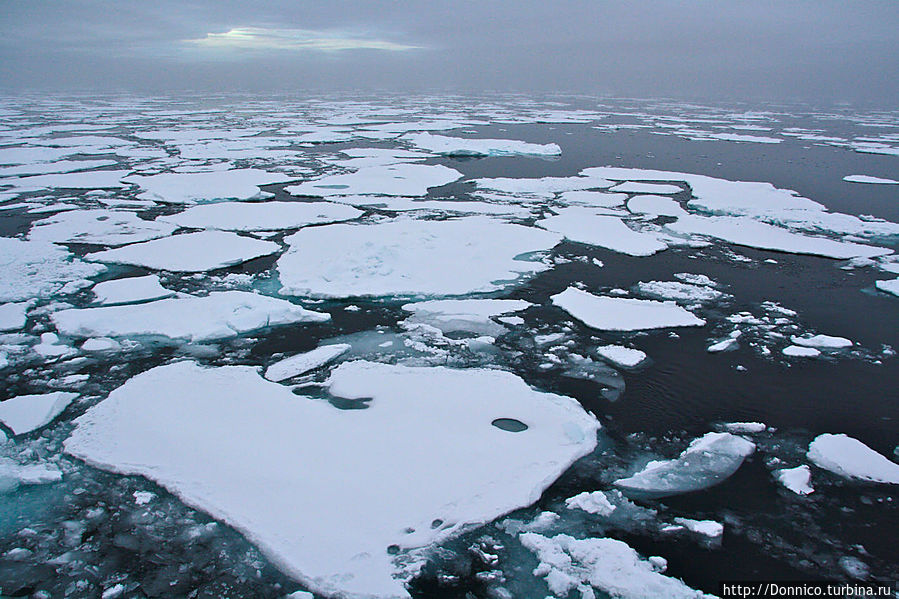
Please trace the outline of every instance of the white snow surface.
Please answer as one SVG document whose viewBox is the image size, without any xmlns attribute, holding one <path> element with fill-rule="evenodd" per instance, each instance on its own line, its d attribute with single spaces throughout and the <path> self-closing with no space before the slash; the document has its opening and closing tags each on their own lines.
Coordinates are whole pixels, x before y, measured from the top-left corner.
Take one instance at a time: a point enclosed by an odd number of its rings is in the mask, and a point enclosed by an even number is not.
<svg viewBox="0 0 899 599">
<path fill-rule="evenodd" d="M 0 421 L 12 430 L 14 434 L 19 435 L 33 431 L 48 424 L 65 409 L 78 394 L 69 392 L 59 391 L 45 394 L 16 396 L 0 402 Z"/>
<path fill-rule="evenodd" d="M 277 243 L 241 236 L 235 233 L 220 231 L 204 231 L 194 233 L 182 234 L 89 254 L 84 258 L 89 261 L 135 265 L 155 269 L 182 272 L 202 272 L 226 267 L 280 251 L 281 247 Z"/>
<path fill-rule="evenodd" d="M 303 229 L 285 239 L 291 248 L 278 260 L 277 267 L 283 287 L 281 293 L 322 297 L 442 295 L 457 295 L 500 290 L 521 276 L 545 270 L 548 266 L 540 262 L 514 259 L 522 254 L 550 249 L 560 241 L 560 236 L 536 228 L 504 223 L 482 216 L 439 221 L 402 219 L 369 225 L 328 225 Z"/>
<path fill-rule="evenodd" d="M 799 495 L 807 495 L 815 491 L 810 483 L 811 479 L 811 472 L 809 466 L 805 465 L 801 465 L 795 468 L 774 470 L 773 473 L 776 479 L 787 489 Z"/>
<path fill-rule="evenodd" d="M 137 175 L 125 177 L 123 181 L 137 185 L 143 190 L 137 198 L 151 200 L 163 203 L 188 204 L 225 199 L 250 200 L 266 197 L 258 186 L 289 181 L 293 179 L 285 174 L 255 169 L 236 169 L 186 173 L 163 173 L 149 176 Z"/>
<path fill-rule="evenodd" d="M 615 365 L 620 367 L 631 368 L 635 367 L 645 361 L 648 356 L 640 350 L 618 345 L 606 345 L 597 347 L 597 353 L 602 357 Z"/>
<path fill-rule="evenodd" d="M 813 347 L 805 347 L 797 345 L 791 345 L 782 349 L 782 353 L 787 356 L 794 357 L 809 357 L 811 358 L 819 356 L 821 352 Z"/>
<path fill-rule="evenodd" d="M 663 195 L 680 193 L 683 189 L 676 185 L 652 183 L 645 183 L 628 181 L 617 185 L 611 188 L 610 191 L 622 193 L 643 194 L 659 194 Z"/>
<path fill-rule="evenodd" d="M 610 515 L 616 508 L 607 498 L 603 491 L 595 491 L 593 492 L 585 491 L 581 493 L 565 500 L 565 504 L 568 509 L 579 509 L 589 513 L 604 516 Z"/>
<path fill-rule="evenodd" d="M 563 235 L 569 240 L 605 248 L 614 251 L 634 256 L 648 256 L 667 249 L 667 245 L 658 239 L 656 235 L 636 231 L 627 226 L 620 217 L 598 214 L 595 209 L 583 207 L 570 207 L 559 210 L 557 215 L 540 220 L 535 223 L 540 227 Z"/>
<path fill-rule="evenodd" d="M 819 334 L 817 335 L 800 337 L 795 335 L 791 336 L 792 343 L 800 346 L 821 349 L 841 349 L 853 346 L 853 342 L 846 338 Z"/>
<path fill-rule="evenodd" d="M 368 194 L 394 196 L 425 196 L 429 188 L 445 185 L 461 178 L 462 174 L 454 169 L 441 165 L 401 164 L 366 167 L 352 173 L 331 175 L 285 188 L 287 192 L 299 196 L 316 196 L 321 197 L 359 194 L 364 195 Z"/>
<path fill-rule="evenodd" d="M 875 283 L 875 287 L 879 290 L 899 297 L 899 278 L 895 279 L 883 280 L 877 280 Z"/>
<path fill-rule="evenodd" d="M 577 459 L 595 448 L 598 423 L 571 398 L 535 391 L 513 374 L 492 370 L 453 370 L 441 367 L 415 368 L 366 362 L 343 363 L 332 372 L 327 384 L 331 394 L 347 399 L 371 398 L 366 409 L 340 410 L 323 401 L 294 395 L 289 388 L 262 379 L 252 367 L 203 368 L 190 361 L 158 367 L 134 377 L 75 421 L 78 426 L 65 443 L 65 451 L 98 467 L 150 477 L 185 501 L 240 530 L 277 565 L 318 593 L 344 597 L 407 597 L 401 574 L 390 551 L 427 546 L 460 532 L 466 525 L 485 523 L 519 507 L 532 504 L 553 481 Z M 514 434 L 490 425 L 494 418 L 513 417 L 529 424 L 529 430 Z"/>
<path fill-rule="evenodd" d="M 157 220 L 188 228 L 213 229 L 237 231 L 272 231 L 297 228 L 313 224 L 320 224 L 355 219 L 364 212 L 350 206 L 325 202 L 293 202 L 271 201 L 257 203 L 225 202 L 196 206 L 177 214 L 157 218 Z"/>
<path fill-rule="evenodd" d="M 466 331 L 485 335 L 498 336 L 507 330 L 492 320 L 493 317 L 523 310 L 534 305 L 524 300 L 481 299 L 461 299 L 459 300 L 433 300 L 404 304 L 402 309 L 413 314 L 406 322 L 411 323 L 424 323 L 439 329 L 444 333 L 455 331 Z"/>
<path fill-rule="evenodd" d="M 671 281 L 654 281 L 644 282 L 637 282 L 636 287 L 640 294 L 648 296 L 690 303 L 697 303 L 712 302 L 722 298 L 725 294 L 711 287 L 703 285 L 696 285 L 688 283 Z"/>
<path fill-rule="evenodd" d="M 733 474 L 748 456 L 754 452 L 755 444 L 741 437 L 725 432 L 720 433 L 712 432 L 694 440 L 676 459 L 649 462 L 643 470 L 629 477 L 617 480 L 613 483 L 622 489 L 642 495 L 661 496 L 685 493 L 710 487 L 721 482 Z"/>
<path fill-rule="evenodd" d="M 674 199 L 656 195 L 638 195 L 630 199 L 627 203 L 627 207 L 630 212 L 637 214 L 646 214 L 656 216 L 665 216 L 678 217 L 687 215 L 687 212 Z"/>
<path fill-rule="evenodd" d="M 272 364 L 265 370 L 264 377 L 270 381 L 279 382 L 303 374 L 326 364 L 345 353 L 352 347 L 348 344 L 332 344 L 318 347 L 310 351 L 295 355 Z"/>
<path fill-rule="evenodd" d="M 848 175 L 843 178 L 843 180 L 848 182 L 870 184 L 899 184 L 899 181 L 891 179 L 864 175 Z"/>
<path fill-rule="evenodd" d="M 111 305 L 133 303 L 161 299 L 175 295 L 173 291 L 163 288 L 157 275 L 149 275 L 145 276 L 122 278 L 98 283 L 91 289 L 96 298 L 96 303 L 102 305 Z"/>
<path fill-rule="evenodd" d="M 899 465 L 869 447 L 860 441 L 845 434 L 827 434 L 818 435 L 810 444 L 806 456 L 817 466 L 843 477 L 860 479 L 873 482 L 899 484 Z"/>
<path fill-rule="evenodd" d="M 540 563 L 533 573 L 545 579 L 550 591 L 557 597 L 568 597 L 575 590 L 581 598 L 595 597 L 594 588 L 618 599 L 644 599 L 662 597 L 669 599 L 694 599 L 711 597 L 689 587 L 679 580 L 659 573 L 650 561 L 644 559 L 633 549 L 624 542 L 610 538 L 591 538 L 579 540 L 564 534 L 550 538 L 533 532 L 525 532 L 518 537 L 524 546 L 535 553 Z"/>
<path fill-rule="evenodd" d="M 207 341 L 230 338 L 254 330 L 270 326 L 300 322 L 321 322 L 329 320 L 330 315 L 306 310 L 285 300 L 242 291 L 212 292 L 206 297 L 189 296 L 165 299 L 141 304 L 62 310 L 51 314 L 51 320 L 61 333 L 75 337 L 112 337 L 157 336 L 194 341 Z"/>
<path fill-rule="evenodd" d="M 562 151 L 556 143 L 544 144 L 535 144 L 516 140 L 494 139 L 461 138 L 435 135 L 424 132 L 416 134 L 409 134 L 402 136 L 399 140 L 408 142 L 414 146 L 433 153 L 449 156 L 508 156 L 523 155 L 546 156 L 560 155 Z"/>
<path fill-rule="evenodd" d="M 0 301 L 4 302 L 25 300 L 49 296 L 60 291 L 67 283 L 95 275 L 106 270 L 102 265 L 88 264 L 76 259 L 66 250 L 49 242 L 31 241 L 0 237 Z"/>
<path fill-rule="evenodd" d="M 686 326 L 703 326 L 706 322 L 673 302 L 667 302 L 603 296 L 597 296 L 570 286 L 564 291 L 551 297 L 552 302 L 588 326 L 601 330 L 610 330 L 627 331 Z"/>
<path fill-rule="evenodd" d="M 692 532 L 713 538 L 722 536 L 724 531 L 724 527 L 721 523 L 711 520 L 699 520 L 677 517 L 674 522 L 683 526 Z"/>
<path fill-rule="evenodd" d="M 169 223 L 142 219 L 132 212 L 100 209 L 96 210 L 79 210 L 63 212 L 34 223 L 28 235 L 29 240 L 46 241 L 57 243 L 82 243 L 115 246 L 146 241 L 171 235 L 177 227 Z"/>
</svg>

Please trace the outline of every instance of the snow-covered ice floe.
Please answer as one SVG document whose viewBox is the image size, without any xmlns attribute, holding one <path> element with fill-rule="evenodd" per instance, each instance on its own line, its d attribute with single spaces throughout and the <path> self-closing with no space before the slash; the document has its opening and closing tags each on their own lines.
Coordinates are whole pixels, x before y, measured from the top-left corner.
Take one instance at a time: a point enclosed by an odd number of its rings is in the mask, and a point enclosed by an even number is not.
<svg viewBox="0 0 899 599">
<path fill-rule="evenodd" d="M 295 377 L 325 365 L 348 351 L 352 346 L 348 344 L 333 344 L 318 347 L 310 351 L 292 356 L 269 365 L 264 373 L 264 377 L 270 381 L 279 382 Z"/>
<path fill-rule="evenodd" d="M 405 141 L 414 146 L 433 153 L 450 156 L 510 156 L 519 155 L 550 156 L 562 154 L 561 148 L 556 143 L 546 144 L 536 144 L 515 140 L 462 138 L 434 135 L 424 132 L 416 134 L 407 134 L 399 139 Z"/>
<path fill-rule="evenodd" d="M 619 217 L 600 214 L 594 209 L 583 207 L 572 207 L 559 210 L 559 214 L 537 221 L 536 224 L 544 229 L 564 235 L 569 240 L 605 248 L 614 251 L 635 256 L 648 256 L 668 248 L 668 246 L 651 233 L 642 233 L 632 229 Z"/>
<path fill-rule="evenodd" d="M 791 341 L 796 345 L 806 347 L 821 349 L 842 349 L 850 347 L 854 344 L 851 340 L 841 337 L 820 334 L 816 335 L 802 336 L 791 335 Z"/>
<path fill-rule="evenodd" d="M 864 175 L 849 175 L 842 178 L 847 182 L 870 184 L 899 184 L 899 181 L 891 179 Z"/>
<path fill-rule="evenodd" d="M 263 231 L 299 228 L 308 225 L 350 220 L 362 216 L 363 212 L 350 206 L 324 202 L 287 202 L 274 201 L 256 203 L 226 202 L 196 206 L 174 215 L 158 217 L 157 221 L 163 221 L 180 227 L 237 231 Z"/>
<path fill-rule="evenodd" d="M 65 443 L 65 451 L 98 467 L 150 477 L 185 501 L 240 530 L 286 572 L 321 594 L 358 597 L 405 597 L 404 578 L 414 573 L 401 568 L 405 550 L 432 545 L 474 524 L 486 523 L 519 507 L 532 504 L 565 469 L 595 447 L 598 422 L 571 398 L 535 391 L 512 373 L 492 370 L 454 370 L 441 367 L 415 368 L 366 362 L 341 363 L 327 382 L 330 394 L 368 406 L 363 409 L 339 410 L 328 402 L 296 395 L 287 387 L 264 380 L 252 367 L 202 368 L 191 361 L 158 367 L 134 377 L 75 421 L 77 427 Z M 509 432 L 491 424 L 500 418 L 513 418 L 529 425 L 524 432 Z"/>
<path fill-rule="evenodd" d="M 65 212 L 35 222 L 28 235 L 29 240 L 46 241 L 57 243 L 81 243 L 114 246 L 147 241 L 171 235 L 177 227 L 169 223 L 142 219 L 132 212 L 98 209 L 100 210 L 80 210 Z"/>
<path fill-rule="evenodd" d="M 40 241 L 25 241 L 18 239 L 0 237 L 0 302 L 28 300 L 33 298 L 46 297 L 59 292 L 68 283 L 99 274 L 105 270 L 105 266 L 85 263 L 73 257 L 67 250 L 51 243 Z"/>
<path fill-rule="evenodd" d="M 439 295 L 457 295 L 500 290 L 520 277 L 545 270 L 547 264 L 517 258 L 524 254 L 552 249 L 561 239 L 558 235 L 538 229 L 500 222 L 486 217 L 467 217 L 453 220 L 433 221 L 405 219 L 369 225 L 328 225 L 303 229 L 285 239 L 291 248 L 278 260 L 277 267 L 282 285 L 281 293 L 322 297 Z"/>
<path fill-rule="evenodd" d="M 882 483 L 899 484 L 899 464 L 895 463 L 858 440 L 843 434 L 822 434 L 815 438 L 809 446 L 807 456 L 817 466 L 843 477 Z"/>
<path fill-rule="evenodd" d="M 570 286 L 564 291 L 551 297 L 552 303 L 590 327 L 601 330 L 609 330 L 626 331 L 687 326 L 703 326 L 706 322 L 673 302 L 667 302 L 603 296 L 597 296 Z"/>
<path fill-rule="evenodd" d="M 481 299 L 462 299 L 460 300 L 434 300 L 404 304 L 402 310 L 413 313 L 405 322 L 409 324 L 425 324 L 439 329 L 444 333 L 462 331 L 480 335 L 497 336 L 507 331 L 504 327 L 496 322 L 492 318 L 506 314 L 523 310 L 531 306 L 529 302 L 521 300 Z"/>
<path fill-rule="evenodd" d="M 211 292 L 205 297 L 180 297 L 160 300 L 142 304 L 63 310 L 51 314 L 51 320 L 61 333 L 73 337 L 116 337 L 157 336 L 194 341 L 207 341 L 235 337 L 246 332 L 271 326 L 301 322 L 322 322 L 330 319 L 330 315 L 307 310 L 284 300 L 242 291 Z"/>
<path fill-rule="evenodd" d="M 597 354 L 614 365 L 619 367 L 628 368 L 633 368 L 639 365 L 645 361 L 648 356 L 640 350 L 618 345 L 606 345 L 597 347 Z"/>
<path fill-rule="evenodd" d="M 67 407 L 74 398 L 78 397 L 77 393 L 59 391 L 45 394 L 17 396 L 0 402 L 0 421 L 12 430 L 14 434 L 19 435 L 27 433 L 47 425 Z"/>
<path fill-rule="evenodd" d="M 445 185 L 458 179 L 463 175 L 454 169 L 441 165 L 395 164 L 391 165 L 367 167 L 352 173 L 331 175 L 285 188 L 287 192 L 299 196 L 314 196 L 321 197 L 359 194 L 397 196 L 425 196 L 430 188 Z"/>
<path fill-rule="evenodd" d="M 899 297 L 899 278 L 895 279 L 883 280 L 879 280 L 875 282 L 875 287 L 879 290 Z"/>
<path fill-rule="evenodd" d="M 545 579 L 550 591 L 557 597 L 569 597 L 576 591 L 581 598 L 595 597 L 594 589 L 620 599 L 644 599 L 654 597 L 673 599 L 695 599 L 711 597 L 689 587 L 681 581 L 660 573 L 652 561 L 644 559 L 633 549 L 624 542 L 610 538 L 597 538 L 577 539 L 568 535 L 549 537 L 528 531 L 518 536 L 522 544 L 536 554 L 539 564 L 533 574 Z"/>
<path fill-rule="evenodd" d="M 809 466 L 805 465 L 801 465 L 794 468 L 773 470 L 773 474 L 778 481 L 787 489 L 799 495 L 807 495 L 813 493 L 814 489 L 811 485 L 811 472 Z"/>
<path fill-rule="evenodd" d="M 213 270 L 242 263 L 252 259 L 278 252 L 282 247 L 277 243 L 241 236 L 232 232 L 218 231 L 203 231 L 178 235 L 89 254 L 84 258 L 90 261 L 133 265 L 162 270 L 182 272 L 200 272 Z"/>
<path fill-rule="evenodd" d="M 643 496 L 663 496 L 686 493 L 707 488 L 719 483 L 732 475 L 755 449 L 755 444 L 741 437 L 728 433 L 716 433 L 712 432 L 694 440 L 676 459 L 650 462 L 639 472 L 629 477 L 616 480 L 614 485 L 628 492 Z"/>
<path fill-rule="evenodd" d="M 18 302 L 16 303 L 8 303 L 0 304 L 0 332 L 5 332 L 19 330 L 23 328 L 27 321 L 27 312 L 32 302 Z"/>
<path fill-rule="evenodd" d="M 137 175 L 125 177 L 123 181 L 137 185 L 143 190 L 138 194 L 138 199 L 151 200 L 163 203 L 187 204 L 225 199 L 250 200 L 268 197 L 258 186 L 263 185 L 286 182 L 293 179 L 282 173 L 269 172 L 256 169 L 235 169 L 188 173 L 165 173 L 147 176 Z"/>
<path fill-rule="evenodd" d="M 176 295 L 173 291 L 163 288 L 157 275 L 147 275 L 147 276 L 123 278 L 97 283 L 91 290 L 96 298 L 96 303 L 100 305 L 113 305 L 142 302 L 167 298 Z"/>
</svg>

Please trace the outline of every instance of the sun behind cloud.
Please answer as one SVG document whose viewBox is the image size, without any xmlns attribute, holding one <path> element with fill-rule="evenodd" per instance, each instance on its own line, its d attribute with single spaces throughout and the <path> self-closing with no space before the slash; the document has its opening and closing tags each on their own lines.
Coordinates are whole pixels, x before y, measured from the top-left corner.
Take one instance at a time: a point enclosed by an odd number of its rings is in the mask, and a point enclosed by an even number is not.
<svg viewBox="0 0 899 599">
<path fill-rule="evenodd" d="M 308 30 L 304 29 L 274 29 L 255 27 L 237 27 L 223 33 L 208 33 L 202 38 L 185 40 L 186 43 L 196 47 L 217 50 L 243 50 L 300 52 L 304 51 L 335 52 L 350 50 L 407 51 L 421 48 L 417 46 L 397 43 L 385 40 L 353 35 L 341 32 Z"/>
</svg>

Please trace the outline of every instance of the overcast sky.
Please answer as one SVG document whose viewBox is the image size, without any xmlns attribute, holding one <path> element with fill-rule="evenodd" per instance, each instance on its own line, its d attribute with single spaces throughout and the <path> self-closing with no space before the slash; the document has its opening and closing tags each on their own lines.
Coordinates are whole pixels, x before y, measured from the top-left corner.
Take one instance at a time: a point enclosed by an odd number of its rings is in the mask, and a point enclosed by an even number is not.
<svg viewBox="0 0 899 599">
<path fill-rule="evenodd" d="M 582 92 L 621 96 L 862 102 L 895 109 L 899 92 L 899 0 L 616 1 L 387 1 L 295 0 L 252 3 L 243 1 L 101 0 L 0 0 L 0 90 L 204 91 L 319 91 L 340 90 Z"/>
</svg>

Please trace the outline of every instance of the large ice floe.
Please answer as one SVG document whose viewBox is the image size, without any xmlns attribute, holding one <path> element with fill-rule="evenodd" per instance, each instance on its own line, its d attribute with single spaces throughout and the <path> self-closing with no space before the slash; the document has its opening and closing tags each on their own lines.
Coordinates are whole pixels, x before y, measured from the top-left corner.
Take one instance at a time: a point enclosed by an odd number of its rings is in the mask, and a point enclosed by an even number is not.
<svg viewBox="0 0 899 599">
<path fill-rule="evenodd" d="M 300 322 L 322 322 L 331 319 L 328 314 L 310 311 L 284 300 L 242 291 L 211 292 L 205 297 L 192 296 L 164 299 L 142 304 L 61 310 L 51 314 L 51 319 L 59 332 L 72 337 L 122 337 L 155 336 L 192 341 L 209 341 L 234 337 L 247 332 L 271 326 Z"/>
<path fill-rule="evenodd" d="M 143 220 L 131 211 L 99 210 L 79 210 L 64 212 L 36 222 L 28 233 L 29 240 L 46 241 L 57 243 L 80 243 L 115 246 L 146 241 L 171 235 L 177 227 L 165 222 Z"/>
<path fill-rule="evenodd" d="M 533 574 L 545 579 L 550 591 L 557 597 L 570 597 L 575 590 L 581 598 L 594 598 L 596 590 L 620 599 L 644 599 L 654 597 L 674 599 L 697 599 L 710 596 L 689 587 L 680 580 L 663 575 L 657 566 L 658 560 L 646 560 L 624 542 L 610 538 L 597 538 L 577 539 L 565 534 L 549 537 L 532 532 L 527 532 L 518 536 L 523 545 L 536 554 L 539 564 Z"/>
<path fill-rule="evenodd" d="M 350 206 L 324 202 L 286 202 L 275 201 L 258 203 L 226 202 L 196 206 L 174 215 L 159 217 L 157 220 L 188 228 L 213 229 L 237 231 L 268 231 L 299 228 L 308 225 L 350 220 L 362 216 L 363 212 Z"/>
<path fill-rule="evenodd" d="M 548 266 L 541 262 L 519 259 L 524 254 L 551 249 L 561 240 L 560 236 L 540 229 L 504 223 L 485 217 L 467 217 L 458 219 L 437 221 L 404 219 L 365 225 L 339 224 L 303 229 L 285 239 L 290 248 L 276 263 L 284 293 L 319 297 L 453 295 L 500 290 L 521 276 L 545 270 Z"/>
<path fill-rule="evenodd" d="M 755 449 L 754 443 L 734 434 L 713 432 L 696 439 L 675 459 L 649 462 L 642 470 L 629 477 L 616 480 L 614 485 L 629 493 L 641 496 L 663 496 L 686 493 L 707 488 L 719 483 L 732 475 Z"/>
<path fill-rule="evenodd" d="M 666 244 L 662 242 L 654 234 L 638 232 L 632 229 L 619 217 L 600 214 L 594 209 L 583 207 L 571 207 L 559 210 L 559 214 L 537 221 L 537 225 L 543 228 L 563 235 L 569 240 L 596 246 L 635 256 L 648 256 L 668 248 Z"/>
<path fill-rule="evenodd" d="M 535 391 L 512 373 L 481 369 L 455 370 L 439 367 L 407 367 L 359 361 L 341 364 L 331 374 L 326 388 L 334 396 L 358 402 L 361 409 L 341 410 L 322 400 L 294 395 L 288 387 L 266 381 L 251 367 L 203 368 L 192 362 L 178 362 L 137 375 L 75 421 L 77 428 L 64 444 L 67 452 L 96 466 L 122 473 L 145 475 L 193 505 L 241 531 L 285 571 L 322 594 L 346 597 L 405 597 L 404 580 L 416 570 L 405 550 L 429 546 L 465 529 L 536 501 L 547 486 L 576 460 L 595 448 L 598 423 L 571 398 Z M 509 417 L 526 424 L 528 429 L 512 433 L 491 423 Z"/>
<path fill-rule="evenodd" d="M 278 252 L 281 248 L 277 243 L 241 236 L 231 232 L 217 231 L 204 231 L 194 233 L 182 234 L 89 254 L 84 258 L 90 261 L 133 265 L 162 270 L 182 272 L 199 272 L 213 270 L 242 263 L 252 259 Z"/>
<path fill-rule="evenodd" d="M 424 132 L 416 134 L 408 134 L 400 138 L 418 148 L 438 154 L 450 156 L 511 156 L 518 155 L 551 156 L 561 154 L 561 149 L 556 143 L 546 144 L 535 144 L 515 140 L 463 138 L 440 136 Z"/>
<path fill-rule="evenodd" d="M 809 446 L 807 456 L 817 466 L 843 477 L 881 483 L 899 484 L 899 465 L 875 451 L 860 441 L 845 434 L 822 434 L 815 438 Z"/>
<path fill-rule="evenodd" d="M 590 327 L 601 330 L 627 331 L 686 326 L 703 326 L 706 322 L 673 302 L 666 302 L 594 295 L 570 286 L 568 289 L 551 297 L 552 303 L 561 308 Z"/>
<path fill-rule="evenodd" d="M 287 187 L 286 191 L 294 195 L 322 197 L 361 194 L 395 196 L 425 196 L 430 188 L 445 185 L 458 179 L 463 175 L 454 169 L 441 165 L 404 164 L 406 163 L 362 168 L 352 173 L 331 175 Z"/>
<path fill-rule="evenodd" d="M 106 268 L 101 265 L 84 263 L 74 257 L 66 250 L 49 242 L 31 241 L 0 237 L 0 301 L 4 302 L 25 300 L 41 297 L 47 297 L 62 290 L 67 283 L 80 280 L 103 272 Z"/>
<path fill-rule="evenodd" d="M 285 174 L 253 169 L 235 169 L 188 173 L 165 173 L 153 175 L 132 175 L 122 180 L 137 185 L 142 189 L 137 198 L 165 203 L 186 204 L 223 199 L 252 200 L 267 197 L 258 186 L 289 181 L 293 179 Z"/>
</svg>

